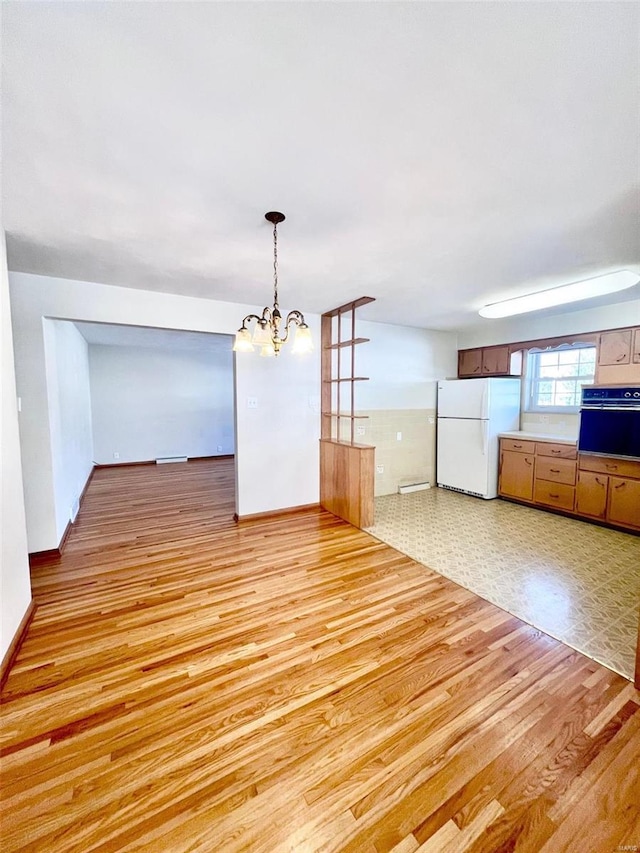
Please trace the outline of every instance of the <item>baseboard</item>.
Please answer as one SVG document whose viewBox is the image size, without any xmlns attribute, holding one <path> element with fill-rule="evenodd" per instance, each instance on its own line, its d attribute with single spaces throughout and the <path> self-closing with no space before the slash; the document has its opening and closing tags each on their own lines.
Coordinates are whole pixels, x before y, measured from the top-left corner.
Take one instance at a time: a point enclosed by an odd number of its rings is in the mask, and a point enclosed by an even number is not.
<svg viewBox="0 0 640 853">
<path fill-rule="evenodd" d="M 42 551 L 30 552 L 28 556 L 30 567 L 33 563 L 58 558 L 62 555 L 67 539 L 74 523 L 70 520 L 67 524 L 57 548 Z M 80 511 L 85 496 L 94 474 L 95 468 L 97 467 L 94 463 L 78 499 L 78 511 L 76 518 Z"/>
<path fill-rule="evenodd" d="M 61 549 L 59 548 L 45 550 L 41 551 L 31 552 L 28 555 L 28 559 L 30 567 L 44 561 L 60 558 L 62 553 Z"/>
<path fill-rule="evenodd" d="M 84 498 L 90 484 L 94 475 L 96 465 L 94 463 L 81 493 L 78 499 L 79 503 L 79 507 L 81 507 Z"/>
<path fill-rule="evenodd" d="M 151 465 L 156 465 L 157 459 L 151 460 L 108 463 L 94 463 L 94 469 L 100 469 L 124 467 Z M 203 461 L 224 460 L 235 459 L 235 454 L 227 454 L 225 455 L 220 455 L 197 457 L 187 457 L 187 462 L 194 461 Z"/>
<path fill-rule="evenodd" d="M 64 531 L 57 549 L 60 554 L 63 552 L 65 545 L 73 524 L 70 519 Z"/>
<path fill-rule="evenodd" d="M 309 504 L 296 506 L 275 510 L 239 516 L 238 513 L 234 514 L 234 519 L 237 523 L 250 522 L 261 520 L 268 520 L 275 519 L 279 517 L 288 516 L 320 509 L 320 503 L 313 503 Z"/>
<path fill-rule="evenodd" d="M 103 469 L 124 467 L 141 466 L 156 465 L 156 459 L 152 460 L 110 463 L 94 463 L 94 469 Z"/>
<path fill-rule="evenodd" d="M 13 638 L 0 664 L 0 689 L 3 687 L 15 659 L 25 638 L 26 633 L 35 613 L 37 606 L 33 598 L 32 598 Z"/>
</svg>

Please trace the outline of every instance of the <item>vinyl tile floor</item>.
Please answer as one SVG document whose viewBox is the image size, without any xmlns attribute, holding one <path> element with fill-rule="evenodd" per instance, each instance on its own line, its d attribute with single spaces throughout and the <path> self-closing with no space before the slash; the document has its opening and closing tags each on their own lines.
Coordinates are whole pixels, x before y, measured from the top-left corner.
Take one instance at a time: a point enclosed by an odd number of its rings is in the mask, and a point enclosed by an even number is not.
<svg viewBox="0 0 640 853">
<path fill-rule="evenodd" d="M 532 625 L 630 679 L 634 671 L 640 597 L 640 537 L 497 499 L 488 501 L 434 487 L 421 492 L 375 498 L 375 524 L 366 530 L 386 543 Z"/>
</svg>

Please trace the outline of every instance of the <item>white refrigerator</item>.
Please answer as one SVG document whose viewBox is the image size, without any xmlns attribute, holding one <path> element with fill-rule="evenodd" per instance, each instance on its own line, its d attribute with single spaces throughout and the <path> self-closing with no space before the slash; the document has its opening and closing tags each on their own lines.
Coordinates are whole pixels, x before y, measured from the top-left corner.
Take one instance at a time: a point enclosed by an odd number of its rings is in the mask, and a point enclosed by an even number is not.
<svg viewBox="0 0 640 853">
<path fill-rule="evenodd" d="M 462 492 L 486 499 L 497 497 L 498 470 L 498 436 L 501 432 L 519 429 L 520 405 L 520 380 L 512 378 L 479 378 L 475 379 L 444 380 L 438 381 L 437 407 L 437 486 Z"/>
</svg>

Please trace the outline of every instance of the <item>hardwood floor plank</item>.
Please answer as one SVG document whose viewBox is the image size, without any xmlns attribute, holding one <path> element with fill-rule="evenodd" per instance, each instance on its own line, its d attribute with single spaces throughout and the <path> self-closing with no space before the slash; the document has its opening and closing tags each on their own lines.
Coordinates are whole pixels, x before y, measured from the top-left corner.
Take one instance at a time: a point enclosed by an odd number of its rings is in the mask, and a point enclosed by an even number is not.
<svg viewBox="0 0 640 853">
<path fill-rule="evenodd" d="M 33 589 L 38 608 L 3 689 L 1 748 L 3 819 L 0 839 L 3 853 L 123 853 L 324 851 L 370 853 L 458 850 L 585 851 L 593 836 L 605 850 L 633 840 L 640 794 L 636 759 L 640 745 L 640 695 L 629 682 L 318 508 L 233 524 L 233 459 L 96 470 L 63 555 L 33 562 Z"/>
</svg>

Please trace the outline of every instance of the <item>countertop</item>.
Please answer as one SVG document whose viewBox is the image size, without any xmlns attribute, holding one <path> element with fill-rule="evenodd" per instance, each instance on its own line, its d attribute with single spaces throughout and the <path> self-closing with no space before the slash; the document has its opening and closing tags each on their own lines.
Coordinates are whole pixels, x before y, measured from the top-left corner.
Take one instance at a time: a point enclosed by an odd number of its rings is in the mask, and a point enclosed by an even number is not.
<svg viewBox="0 0 640 853">
<path fill-rule="evenodd" d="M 499 437 L 511 438 L 527 440 L 552 442 L 553 443 L 559 443 L 576 446 L 577 442 L 577 438 L 572 438 L 565 435 L 558 435 L 543 433 L 528 431 L 507 431 L 499 434 Z"/>
</svg>

